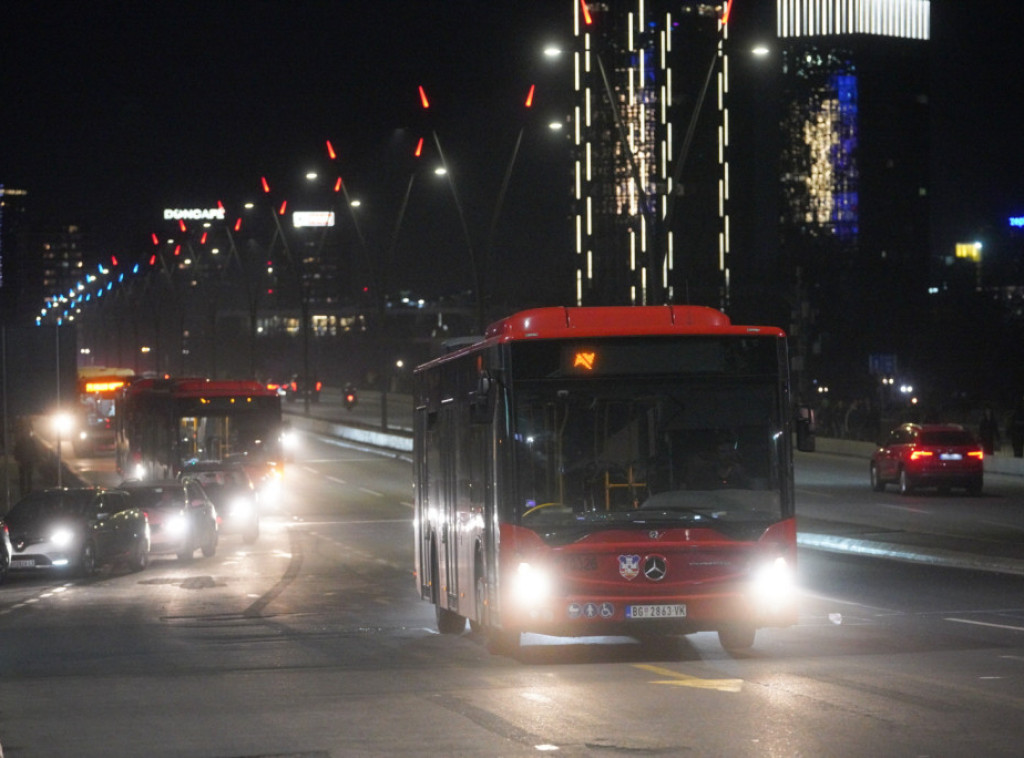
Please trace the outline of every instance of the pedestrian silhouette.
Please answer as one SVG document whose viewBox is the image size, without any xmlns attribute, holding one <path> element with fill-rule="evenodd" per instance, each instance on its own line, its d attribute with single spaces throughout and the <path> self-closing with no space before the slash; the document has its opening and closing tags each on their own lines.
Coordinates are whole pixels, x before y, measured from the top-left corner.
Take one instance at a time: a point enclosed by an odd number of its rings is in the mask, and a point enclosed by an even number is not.
<svg viewBox="0 0 1024 758">
<path fill-rule="evenodd" d="M 992 455 L 997 447 L 999 439 L 998 424 L 991 408 L 987 406 L 983 411 L 982 417 L 979 423 L 979 435 L 985 455 Z"/>
<path fill-rule="evenodd" d="M 17 423 L 14 450 L 14 457 L 18 467 L 19 485 L 19 491 L 21 498 L 31 492 L 35 468 L 38 457 L 37 442 L 32 431 L 30 422 L 26 419 L 18 419 Z"/>
<path fill-rule="evenodd" d="M 1024 457 L 1024 397 L 1017 404 L 1008 422 L 1007 435 L 1010 439 L 1013 450 L 1014 457 L 1019 458 Z"/>
</svg>

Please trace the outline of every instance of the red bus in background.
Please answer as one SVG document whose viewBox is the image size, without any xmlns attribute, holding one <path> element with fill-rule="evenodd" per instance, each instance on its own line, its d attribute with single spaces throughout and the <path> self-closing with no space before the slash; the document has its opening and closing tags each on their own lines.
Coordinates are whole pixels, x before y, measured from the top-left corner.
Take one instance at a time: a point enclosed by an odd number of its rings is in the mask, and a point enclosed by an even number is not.
<svg viewBox="0 0 1024 758">
<path fill-rule="evenodd" d="M 116 402 L 124 387 L 133 381 L 135 373 L 132 369 L 105 367 L 83 367 L 78 369 L 78 387 L 79 401 L 78 418 L 73 440 L 73 447 L 77 457 L 90 457 L 99 452 L 113 452 L 115 448 L 115 430 Z"/>
<path fill-rule="evenodd" d="M 466 623 L 486 633 L 493 649 L 515 648 L 523 632 L 568 636 L 624 634 L 643 640 L 713 630 L 728 651 L 751 647 L 757 628 L 795 624 L 796 538 L 787 343 L 779 328 L 733 325 L 725 314 L 703 306 L 545 308 L 521 312 L 491 325 L 482 339 L 418 367 L 414 374 L 415 567 L 420 595 L 434 604 L 441 633 L 461 633 Z"/>
<path fill-rule="evenodd" d="M 237 460 L 257 471 L 280 470 L 282 463 L 281 437 L 282 427 L 280 399 L 277 394 L 255 381 L 213 380 L 201 378 L 146 378 L 137 380 L 125 389 L 118 402 L 116 422 L 116 461 L 118 470 L 125 478 L 146 479 L 174 478 L 186 463 L 207 460 Z"/>
</svg>

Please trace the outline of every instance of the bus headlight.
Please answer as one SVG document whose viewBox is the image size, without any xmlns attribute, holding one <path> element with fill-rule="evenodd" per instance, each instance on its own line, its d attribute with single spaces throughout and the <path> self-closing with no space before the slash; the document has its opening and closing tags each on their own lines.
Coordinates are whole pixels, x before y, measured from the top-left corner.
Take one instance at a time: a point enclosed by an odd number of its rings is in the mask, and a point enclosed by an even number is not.
<svg viewBox="0 0 1024 758">
<path fill-rule="evenodd" d="M 298 438 L 297 433 L 293 430 L 289 429 L 281 433 L 280 438 L 282 447 L 285 451 L 292 452 L 298 447 Z"/>
<path fill-rule="evenodd" d="M 520 562 L 512 579 L 512 596 L 520 605 L 532 605 L 543 601 L 549 597 L 552 589 L 550 576 L 548 572 L 527 562 Z"/>
<path fill-rule="evenodd" d="M 246 497 L 238 497 L 231 501 L 229 509 L 229 515 L 233 518 L 247 518 L 253 514 L 253 504 L 251 499 Z"/>
<path fill-rule="evenodd" d="M 784 557 L 779 556 L 758 566 L 752 571 L 750 589 L 753 599 L 760 605 L 769 610 L 774 610 L 791 603 L 795 595 L 796 585 L 794 569 Z"/>
</svg>

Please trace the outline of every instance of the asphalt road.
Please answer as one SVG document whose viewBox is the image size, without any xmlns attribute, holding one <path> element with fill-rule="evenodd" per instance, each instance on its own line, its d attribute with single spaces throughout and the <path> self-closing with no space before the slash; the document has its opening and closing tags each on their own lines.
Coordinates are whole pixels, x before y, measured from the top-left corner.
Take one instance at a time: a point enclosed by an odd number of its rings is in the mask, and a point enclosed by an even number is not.
<svg viewBox="0 0 1024 758">
<path fill-rule="evenodd" d="M 517 657 L 493 656 L 475 635 L 438 636 L 430 607 L 417 598 L 412 575 L 411 466 L 400 456 L 374 454 L 321 435 L 306 435 L 280 501 L 267 504 L 260 540 L 252 547 L 226 536 L 214 557 L 184 563 L 160 558 L 139 575 L 108 568 L 90 580 L 15 575 L 0 590 L 0 742 L 4 756 L 176 756 L 180 757 L 461 755 L 691 756 L 1019 756 L 1024 733 L 1024 579 L 1018 576 L 801 549 L 801 621 L 793 628 L 761 631 L 751 653 L 734 657 L 723 652 L 714 634 L 695 634 L 652 649 L 627 638 L 559 639 L 529 636 Z M 859 466 L 837 456 L 816 456 L 813 469 L 798 460 L 799 502 L 808 520 L 897 532 L 940 515 L 975 508 L 1013 510 L 1018 495 L 994 488 L 983 499 L 918 495 L 910 501 L 857 484 Z M 89 478 L 103 478 L 110 460 L 72 461 Z"/>
</svg>

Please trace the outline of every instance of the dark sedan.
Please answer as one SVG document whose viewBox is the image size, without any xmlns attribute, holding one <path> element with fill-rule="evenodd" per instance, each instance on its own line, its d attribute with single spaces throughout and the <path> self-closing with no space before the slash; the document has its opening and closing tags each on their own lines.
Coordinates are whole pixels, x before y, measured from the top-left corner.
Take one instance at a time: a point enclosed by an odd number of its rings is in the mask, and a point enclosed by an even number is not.
<svg viewBox="0 0 1024 758">
<path fill-rule="evenodd" d="M 122 562 L 135 572 L 147 566 L 150 546 L 150 529 L 145 513 L 133 505 L 126 492 L 97 487 L 38 490 L 31 493 L 16 504 L 4 519 L 10 534 L 11 552 L 10 569 L 15 570 L 50 570 L 69 571 L 81 576 L 92 575 L 99 565 Z"/>
<path fill-rule="evenodd" d="M 133 504 L 148 515 L 152 538 L 151 550 L 153 554 L 174 553 L 180 561 L 190 560 L 198 548 L 207 558 L 215 555 L 218 543 L 217 515 L 214 505 L 200 485 L 195 481 L 158 480 L 154 481 L 128 480 L 120 485 L 128 492 Z"/>
</svg>

